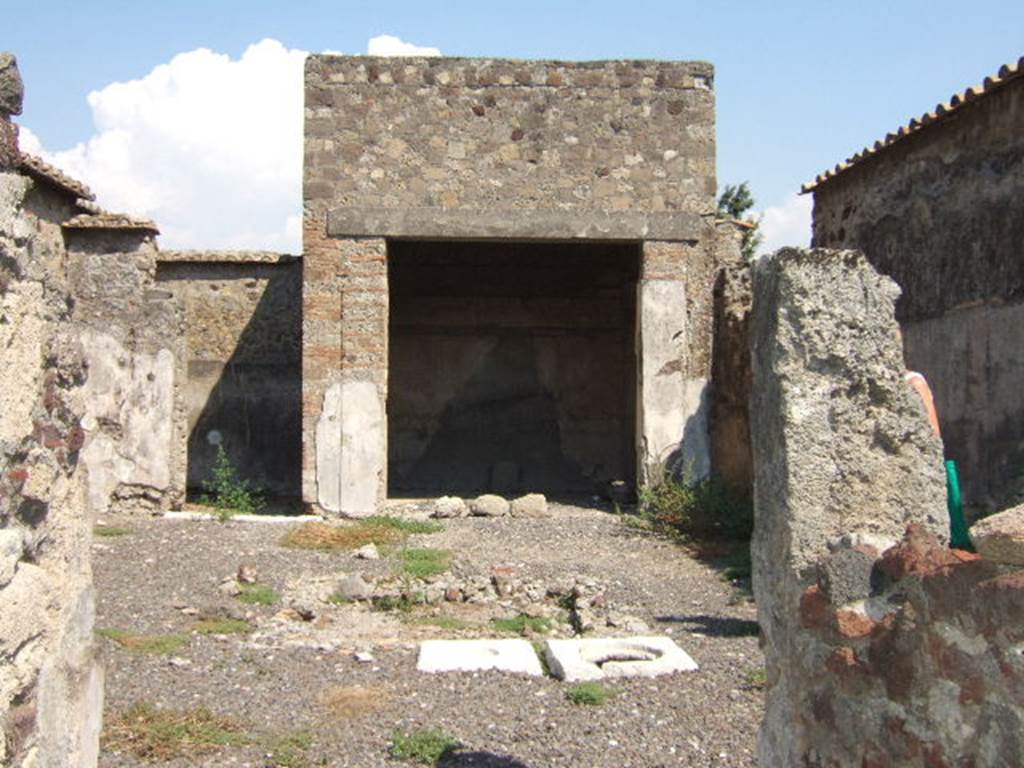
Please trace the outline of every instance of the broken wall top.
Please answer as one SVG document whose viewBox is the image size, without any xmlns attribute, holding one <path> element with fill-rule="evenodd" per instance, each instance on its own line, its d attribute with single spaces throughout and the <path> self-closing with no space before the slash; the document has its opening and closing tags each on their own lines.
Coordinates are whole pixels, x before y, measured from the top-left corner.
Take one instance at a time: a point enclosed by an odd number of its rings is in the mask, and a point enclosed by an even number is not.
<svg viewBox="0 0 1024 768">
<path fill-rule="evenodd" d="M 364 57 L 310 56 L 306 64 L 304 199 L 307 215 L 326 218 L 328 233 L 336 236 L 581 238 L 699 240 L 703 217 L 715 213 L 715 163 L 713 67 L 703 62 L 614 61 L 585 63 L 475 59 L 387 59 Z"/>
</svg>

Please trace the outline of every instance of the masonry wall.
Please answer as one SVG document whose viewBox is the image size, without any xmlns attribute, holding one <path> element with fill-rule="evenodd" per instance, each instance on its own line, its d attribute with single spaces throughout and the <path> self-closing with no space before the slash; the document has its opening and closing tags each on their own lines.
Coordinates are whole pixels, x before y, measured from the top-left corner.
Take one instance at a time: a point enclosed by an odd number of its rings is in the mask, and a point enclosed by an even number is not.
<svg viewBox="0 0 1024 768">
<path fill-rule="evenodd" d="M 297 498 L 300 494 L 301 435 L 301 358 L 302 262 L 293 256 L 268 252 L 192 251 L 161 251 L 157 256 L 157 288 L 173 295 L 180 308 L 184 332 L 179 367 L 183 403 L 179 433 L 187 443 L 187 488 L 200 493 L 204 482 L 209 481 L 219 445 L 223 447 L 241 477 L 274 495 Z"/>
<path fill-rule="evenodd" d="M 994 768 L 1024 763 L 1024 691 L 1020 651 L 1024 636 L 1024 571 L 949 548 L 940 442 L 932 435 L 922 403 L 903 380 L 901 346 L 894 314 L 895 284 L 875 272 L 858 252 L 785 249 L 757 263 L 753 273 L 753 393 L 750 410 L 755 478 L 755 532 L 752 544 L 753 575 L 767 668 L 766 709 L 759 746 L 761 766 L 856 766 L 860 768 L 963 766 Z"/>
<path fill-rule="evenodd" d="M 1024 358 L 1019 351 L 1019 324 L 1024 298 L 1024 151 L 1024 78 L 1016 78 L 997 90 L 960 107 L 953 115 L 914 133 L 815 188 L 814 245 L 861 248 L 874 266 L 900 284 L 903 294 L 897 304 L 897 316 L 904 330 L 907 366 L 925 374 L 934 392 L 948 457 L 958 461 L 967 504 L 990 509 L 1008 505 L 1020 492 L 1020 469 L 1024 464 L 1024 408 L 1017 393 L 1024 378 Z"/>
<path fill-rule="evenodd" d="M 710 318 L 710 298 L 684 285 L 689 257 L 713 255 L 715 202 L 713 72 L 708 64 L 679 62 L 538 62 L 448 59 L 387 59 L 311 56 L 306 63 L 306 105 L 304 257 L 303 498 L 327 510 L 367 514 L 387 489 L 386 436 L 388 291 L 387 282 L 387 239 L 557 241 L 589 240 L 660 244 L 643 250 L 637 304 L 641 338 L 646 327 L 648 359 L 660 365 L 640 371 L 638 390 L 639 454 L 652 460 L 679 448 L 685 423 L 695 416 L 692 444 L 706 437 L 706 416 L 698 416 L 708 373 L 689 353 L 691 339 L 711 334 L 692 324 L 695 318 Z M 654 379 L 665 368 L 664 381 Z"/>
<path fill-rule="evenodd" d="M 91 514 L 99 516 L 108 510 L 150 512 L 179 506 L 184 500 L 186 459 L 181 430 L 182 378 L 175 369 L 184 352 L 182 316 L 173 295 L 155 284 L 157 249 L 153 232 L 141 230 L 66 229 L 69 286 L 73 299 L 72 318 L 77 327 L 89 375 L 83 389 L 83 425 L 89 439 L 81 457 L 89 472 L 88 495 Z"/>
<path fill-rule="evenodd" d="M 91 577 L 90 527 L 81 457 L 85 437 L 79 389 L 88 372 L 71 320 L 71 302 L 65 274 L 67 259 L 59 225 L 72 206 L 71 200 L 13 170 L 17 132 L 6 115 L 20 110 L 20 83 L 11 57 L 0 55 L 0 139 L 13 136 L 12 147 L 0 146 L 0 370 L 4 371 L 0 394 L 0 716 L 0 761 L 3 765 L 88 768 L 96 765 L 104 682 L 93 639 L 94 602 Z M 13 80 L 18 87 L 17 105 L 7 102 Z"/>
</svg>

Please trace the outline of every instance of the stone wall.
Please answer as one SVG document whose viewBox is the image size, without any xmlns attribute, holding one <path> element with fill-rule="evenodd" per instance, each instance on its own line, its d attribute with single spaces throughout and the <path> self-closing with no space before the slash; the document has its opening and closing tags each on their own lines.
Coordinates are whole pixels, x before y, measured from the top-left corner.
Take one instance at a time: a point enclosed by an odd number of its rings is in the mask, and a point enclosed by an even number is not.
<svg viewBox="0 0 1024 768">
<path fill-rule="evenodd" d="M 966 503 L 983 508 L 1003 507 L 1015 497 L 1024 463 L 1024 408 L 1018 395 L 1024 376 L 1024 361 L 1018 351 L 1020 307 L 1024 297 L 1024 208 L 1020 203 L 1024 190 L 1024 77 L 1017 76 L 993 91 L 958 106 L 954 113 L 916 131 L 814 187 L 814 245 L 861 249 L 876 268 L 896 281 L 904 292 L 897 304 L 897 316 L 904 328 L 907 366 L 924 374 L 932 386 L 949 458 L 958 460 Z"/>
<path fill-rule="evenodd" d="M 1024 689 L 1020 666 L 1024 602 L 1024 573 L 947 548 L 948 530 L 941 448 L 931 431 L 920 400 L 903 379 L 900 339 L 893 309 L 898 289 L 855 252 L 785 249 L 754 267 L 753 394 L 751 405 L 755 479 L 754 587 L 765 644 L 768 690 L 760 746 L 762 766 L 1002 766 L 1023 763 Z"/>
<path fill-rule="evenodd" d="M 300 494 L 301 434 L 301 401 L 302 265 L 297 257 L 274 253 L 217 251 L 162 251 L 157 254 L 156 287 L 173 295 L 183 316 L 184 338 L 178 363 L 183 403 L 179 433 L 187 442 L 187 486 L 197 492 L 210 477 L 218 446 L 222 446 L 241 476 L 271 494 L 297 498 Z"/>
<path fill-rule="evenodd" d="M 83 390 L 85 409 L 83 424 L 89 439 L 81 457 L 89 471 L 89 507 L 96 516 L 108 510 L 151 511 L 180 506 L 184 499 L 185 452 L 180 431 L 182 401 L 181 378 L 175 368 L 183 353 L 183 326 L 180 312 L 172 294 L 158 288 L 155 281 L 157 252 L 153 230 L 118 230 L 66 228 L 69 285 L 74 301 L 73 319 L 78 327 L 89 375 Z"/>
<path fill-rule="evenodd" d="M 0 369 L 4 374 L 0 393 L 0 697 L 0 764 L 14 766 L 91 768 L 97 761 L 103 682 L 93 640 L 94 603 L 91 580 L 89 517 L 86 512 L 85 477 L 80 460 L 84 436 L 79 388 L 87 372 L 71 319 L 71 299 L 64 272 L 66 259 L 59 225 L 75 200 L 19 172 L 16 148 L 17 129 L 7 118 L 20 112 L 21 88 L 13 58 L 0 53 Z"/>
<path fill-rule="evenodd" d="M 688 463 L 703 471 L 707 463 L 707 383 L 710 360 L 710 293 L 716 256 L 713 73 L 708 64 L 679 62 L 538 62 L 448 59 L 392 59 L 310 56 L 306 66 L 306 128 L 304 190 L 303 492 L 305 500 L 327 511 L 368 515 L 387 490 L 388 306 L 388 240 L 621 241 L 643 244 L 638 287 L 637 455 L 641 478 L 651 464 L 689 451 Z"/>
</svg>

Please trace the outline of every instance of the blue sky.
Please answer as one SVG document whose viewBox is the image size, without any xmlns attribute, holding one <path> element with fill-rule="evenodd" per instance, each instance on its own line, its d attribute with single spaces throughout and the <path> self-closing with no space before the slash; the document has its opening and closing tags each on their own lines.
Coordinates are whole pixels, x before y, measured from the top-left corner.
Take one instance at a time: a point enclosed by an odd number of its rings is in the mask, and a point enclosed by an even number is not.
<svg viewBox="0 0 1024 768">
<path fill-rule="evenodd" d="M 293 2 L 37 2 L 3 14 L 0 48 L 16 52 L 26 86 L 26 108 L 20 121 L 54 159 L 79 174 L 122 207 L 136 199 L 138 212 L 170 215 L 168 193 L 125 179 L 120 186 L 97 177 L 130 161 L 129 150 L 88 144 L 104 132 L 132 131 L 132 99 L 159 110 L 151 79 L 146 94 L 104 89 L 114 83 L 142 80 L 178 55 L 203 47 L 236 61 L 254 44 L 268 37 L 281 43 L 281 50 L 266 53 L 265 68 L 288 50 L 366 53 L 369 38 L 388 33 L 416 45 L 437 47 L 444 55 L 579 59 L 634 58 L 701 59 L 716 65 L 719 184 L 749 179 L 760 208 L 791 209 L 800 184 L 910 119 L 1024 54 L 1024 2 L 992 2 L 985 5 L 941 0 L 890 3 L 658 1 L 519 2 Z M 248 245 L 178 225 L 164 235 L 183 245 Z M 216 109 L 216 95 L 180 109 Z M 173 89 L 183 87 L 173 75 L 159 98 L 176 99 Z M 170 117 L 202 129 L 204 115 Z M 193 139 L 165 135 L 165 143 L 179 148 Z M 178 198 L 186 197 L 187 178 L 177 178 Z M 244 75 L 239 71 L 223 80 L 229 86 Z M 188 206 L 179 198 L 177 216 L 184 215 Z M 234 182 L 224 178 L 222 190 L 226 195 Z M 226 71 L 225 59 L 209 63 Z M 90 92 L 106 94 L 89 103 Z M 267 101 L 278 92 L 268 87 Z"/>
</svg>

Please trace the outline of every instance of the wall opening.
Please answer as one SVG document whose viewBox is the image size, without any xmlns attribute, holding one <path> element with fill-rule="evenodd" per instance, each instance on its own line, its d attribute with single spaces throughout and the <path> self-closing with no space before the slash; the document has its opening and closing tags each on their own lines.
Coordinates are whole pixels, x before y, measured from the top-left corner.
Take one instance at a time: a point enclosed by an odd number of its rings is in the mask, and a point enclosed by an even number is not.
<svg viewBox="0 0 1024 768">
<path fill-rule="evenodd" d="M 636 364 L 635 355 L 636 286 L 640 259 L 639 243 L 555 243 L 487 241 L 403 241 L 388 242 L 389 288 L 388 472 L 390 496 L 539 492 L 562 496 L 603 491 L 610 480 L 635 481 Z"/>
</svg>

